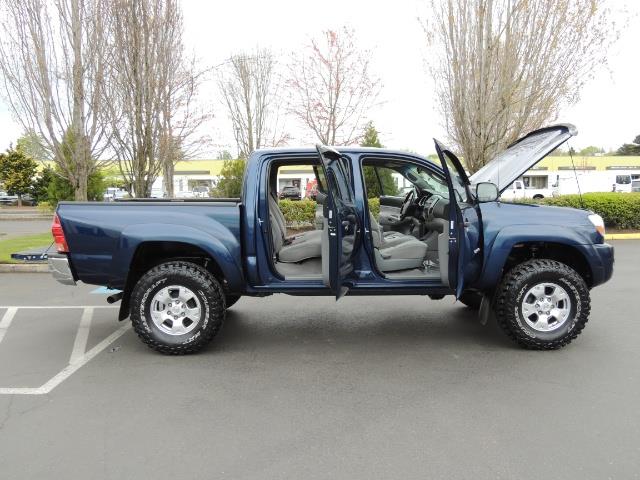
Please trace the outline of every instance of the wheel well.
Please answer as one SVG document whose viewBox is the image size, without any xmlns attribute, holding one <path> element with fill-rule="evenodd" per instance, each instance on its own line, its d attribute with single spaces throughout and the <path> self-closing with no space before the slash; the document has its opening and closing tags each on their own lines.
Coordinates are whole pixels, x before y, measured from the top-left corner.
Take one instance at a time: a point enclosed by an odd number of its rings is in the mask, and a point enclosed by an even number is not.
<svg viewBox="0 0 640 480">
<path fill-rule="evenodd" d="M 533 199 L 542 199 L 545 197 L 541 194 L 535 194 L 533 197 Z"/>
<path fill-rule="evenodd" d="M 182 242 L 157 241 L 144 242 L 138 246 L 132 258 L 125 286 L 120 309 L 119 319 L 123 320 L 129 316 L 129 299 L 133 288 L 143 274 L 155 266 L 170 260 L 185 260 L 202 266 L 210 272 L 220 283 L 225 291 L 227 284 L 222 271 L 216 261 L 204 250 L 194 245 Z"/>
<path fill-rule="evenodd" d="M 569 245 L 549 242 L 523 242 L 513 246 L 507 258 L 504 268 L 504 274 L 515 266 L 523 262 L 533 258 L 544 258 L 556 260 L 567 265 L 573 269 L 584 279 L 588 286 L 592 286 L 592 275 L 590 267 L 587 261 L 581 252 Z"/>
</svg>

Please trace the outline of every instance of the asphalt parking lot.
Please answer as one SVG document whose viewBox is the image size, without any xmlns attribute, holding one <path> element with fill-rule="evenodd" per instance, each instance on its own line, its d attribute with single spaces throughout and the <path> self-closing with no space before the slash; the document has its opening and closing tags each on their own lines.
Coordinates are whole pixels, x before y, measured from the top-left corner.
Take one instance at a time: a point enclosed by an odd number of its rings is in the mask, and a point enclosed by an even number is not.
<svg viewBox="0 0 640 480">
<path fill-rule="evenodd" d="M 145 347 L 126 324 L 116 322 L 117 312 L 93 286 L 64 287 L 43 274 L 0 274 L 0 478 L 14 479 L 232 478 L 239 479 L 387 478 L 391 479 L 458 478 L 639 478 L 640 472 L 640 330 L 637 301 L 640 296 L 640 241 L 623 241 L 617 242 L 614 280 L 592 292 L 592 317 L 584 332 L 571 346 L 556 352 L 529 352 L 516 348 L 492 325 L 480 326 L 472 312 L 448 299 L 434 302 L 422 297 L 348 297 L 336 302 L 330 298 L 274 296 L 262 299 L 244 298 L 230 310 L 225 327 L 209 349 L 198 355 L 166 358 Z"/>
</svg>

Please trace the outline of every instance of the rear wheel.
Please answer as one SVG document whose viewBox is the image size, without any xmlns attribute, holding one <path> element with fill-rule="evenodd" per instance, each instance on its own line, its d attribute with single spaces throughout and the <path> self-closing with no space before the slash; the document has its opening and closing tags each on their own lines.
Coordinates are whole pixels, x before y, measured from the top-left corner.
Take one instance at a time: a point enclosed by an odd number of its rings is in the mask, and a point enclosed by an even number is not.
<svg viewBox="0 0 640 480">
<path fill-rule="evenodd" d="M 495 295 L 495 313 L 499 325 L 509 337 L 525 348 L 542 350 L 560 348 L 568 344 L 579 335 L 588 320 L 590 309 L 590 300 L 589 291 L 583 278 L 568 266 L 555 260 L 541 259 L 533 259 L 516 266 L 506 274 Z"/>
<path fill-rule="evenodd" d="M 131 298 L 131 316 L 133 328 L 144 343 L 150 347 L 164 354 L 178 355 L 196 352 L 209 343 L 219 330 L 224 320 L 225 310 L 224 294 L 219 284 L 212 274 L 200 266 L 189 262 L 175 261 L 161 264 L 150 270 L 141 277 L 134 288 Z"/>
</svg>

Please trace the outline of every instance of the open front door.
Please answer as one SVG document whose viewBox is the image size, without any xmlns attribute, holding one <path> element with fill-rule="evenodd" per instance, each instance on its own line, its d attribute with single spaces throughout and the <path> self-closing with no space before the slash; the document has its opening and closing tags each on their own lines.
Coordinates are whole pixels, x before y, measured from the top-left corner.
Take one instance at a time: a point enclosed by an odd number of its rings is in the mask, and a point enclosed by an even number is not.
<svg viewBox="0 0 640 480">
<path fill-rule="evenodd" d="M 473 266 L 472 262 L 479 251 L 478 247 L 480 235 L 479 228 L 479 219 L 471 196 L 468 188 L 469 182 L 466 174 L 460 162 L 454 154 L 434 139 L 437 153 L 441 161 L 448 185 L 449 193 L 449 239 L 448 276 L 449 286 L 456 291 L 456 298 L 460 298 L 465 286 L 465 271 L 467 266 Z"/>
<path fill-rule="evenodd" d="M 349 161 L 343 157 L 335 150 L 322 145 L 316 145 L 325 179 L 327 198 L 323 208 L 324 224 L 322 243 L 322 260 L 323 280 L 326 286 L 330 287 L 338 300 L 349 290 L 349 283 L 347 278 L 353 270 L 353 255 L 359 240 L 359 232 L 358 219 L 354 202 L 351 167 Z"/>
</svg>

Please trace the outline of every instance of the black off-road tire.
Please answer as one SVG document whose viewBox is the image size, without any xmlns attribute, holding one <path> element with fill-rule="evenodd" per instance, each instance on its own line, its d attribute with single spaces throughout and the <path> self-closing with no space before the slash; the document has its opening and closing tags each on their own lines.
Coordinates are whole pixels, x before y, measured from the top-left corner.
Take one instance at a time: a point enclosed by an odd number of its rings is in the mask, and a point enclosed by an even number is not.
<svg viewBox="0 0 640 480">
<path fill-rule="evenodd" d="M 584 280 L 578 273 L 568 266 L 558 261 L 547 259 L 532 259 L 516 266 L 505 275 L 495 294 L 494 301 L 494 308 L 498 325 L 514 341 L 524 348 L 538 350 L 552 350 L 566 346 L 580 334 L 588 320 L 590 309 L 590 299 L 589 290 Z M 559 329 L 548 332 L 541 332 L 534 329 L 526 323 L 521 312 L 521 304 L 523 297 L 532 286 L 543 282 L 552 282 L 562 287 L 567 293 L 571 302 L 571 311 L 569 317 Z"/>
<path fill-rule="evenodd" d="M 171 261 L 157 266 L 145 273 L 139 280 L 132 291 L 131 300 L 131 314 L 132 326 L 141 340 L 151 348 L 161 353 L 171 355 L 181 355 L 197 352 L 207 345 L 219 331 L 225 318 L 225 305 L 224 294 L 219 283 L 212 274 L 199 265 L 184 261 Z M 152 299 L 157 292 L 168 285 L 178 285 L 187 287 L 197 296 L 202 307 L 201 317 L 197 326 L 191 331 L 182 335 L 170 335 L 160 330 L 151 319 L 150 310 Z"/>
<path fill-rule="evenodd" d="M 227 309 L 234 305 L 234 304 L 238 302 L 241 297 L 240 295 L 226 295 L 225 298 L 225 304 Z"/>
<path fill-rule="evenodd" d="M 482 294 L 479 292 L 470 291 L 464 291 L 458 300 L 465 305 L 470 309 L 475 311 L 479 310 L 481 305 L 482 299 Z"/>
</svg>

